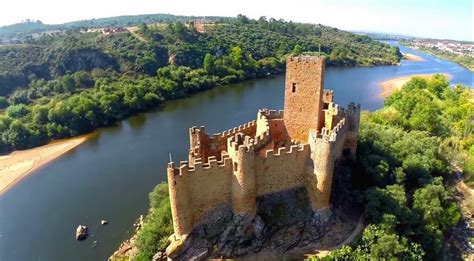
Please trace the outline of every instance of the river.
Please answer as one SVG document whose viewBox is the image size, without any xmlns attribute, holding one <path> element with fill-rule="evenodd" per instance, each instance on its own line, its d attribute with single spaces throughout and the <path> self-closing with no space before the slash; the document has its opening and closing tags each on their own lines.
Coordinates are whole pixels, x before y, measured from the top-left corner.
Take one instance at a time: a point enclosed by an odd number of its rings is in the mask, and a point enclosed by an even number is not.
<svg viewBox="0 0 474 261">
<path fill-rule="evenodd" d="M 0 260 L 105 260 L 116 250 L 120 243 L 132 235 L 134 223 L 140 214 L 146 214 L 148 207 L 148 194 L 155 185 L 166 180 L 166 165 L 169 159 L 169 152 L 176 161 L 186 159 L 189 140 L 188 128 L 194 125 L 205 125 L 208 132 L 218 132 L 255 119 L 258 108 L 283 109 L 284 75 L 273 78 L 249 81 L 220 87 L 184 99 L 168 102 L 161 108 L 132 117 L 119 123 L 115 126 L 98 130 L 91 139 L 21 181 L 0 198 Z M 400 46 L 401 51 L 411 53 L 423 57 L 426 61 L 418 62 L 403 60 L 399 66 L 362 67 L 352 68 L 326 68 L 325 87 L 335 90 L 335 101 L 345 107 L 349 101 L 361 102 L 363 109 L 374 110 L 382 106 L 380 82 L 395 77 L 424 73 L 450 73 L 453 77 L 451 82 L 473 86 L 473 73 L 454 63 Z M 76 241 L 74 235 L 78 223 L 88 225 L 92 236 L 83 242 Z M 101 218 L 111 221 L 107 226 L 100 226 Z"/>
</svg>

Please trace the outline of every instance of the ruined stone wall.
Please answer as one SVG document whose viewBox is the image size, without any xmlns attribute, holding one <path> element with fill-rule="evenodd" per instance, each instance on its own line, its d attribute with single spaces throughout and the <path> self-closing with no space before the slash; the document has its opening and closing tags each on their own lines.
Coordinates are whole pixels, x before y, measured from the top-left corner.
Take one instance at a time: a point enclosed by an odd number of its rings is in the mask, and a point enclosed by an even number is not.
<svg viewBox="0 0 474 261">
<path fill-rule="evenodd" d="M 324 122 L 323 107 L 323 90 L 324 58 L 320 57 L 299 56 L 297 57 L 289 57 L 287 61 L 286 71 L 284 115 L 285 124 L 291 139 L 304 143 L 308 138 L 308 131 L 311 129 L 316 130 L 320 130 Z"/>
<path fill-rule="evenodd" d="M 305 186 L 306 168 L 306 161 L 309 156 L 309 145 L 305 144 L 306 145 L 296 145 L 292 146 L 288 149 L 284 148 L 279 148 L 277 152 L 271 150 L 266 152 L 266 157 L 255 157 L 256 192 L 257 197 L 270 193 Z"/>
</svg>

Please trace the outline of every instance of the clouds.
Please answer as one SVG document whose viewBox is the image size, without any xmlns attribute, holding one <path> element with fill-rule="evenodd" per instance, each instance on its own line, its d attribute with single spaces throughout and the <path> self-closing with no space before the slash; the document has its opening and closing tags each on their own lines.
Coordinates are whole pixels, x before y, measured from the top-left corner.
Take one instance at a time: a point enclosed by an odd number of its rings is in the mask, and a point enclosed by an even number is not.
<svg viewBox="0 0 474 261">
<path fill-rule="evenodd" d="M 159 13 L 168 13 L 180 15 L 200 15 L 233 16 L 241 13 L 253 18 L 264 16 L 302 22 L 319 23 L 348 30 L 363 30 L 404 34 L 427 37 L 472 40 L 472 16 L 473 8 L 471 0 L 459 0 L 455 1 L 439 0 L 347 0 L 237 0 L 230 1 L 200 0 L 85 0 L 78 1 L 37 0 L 2 0 L 2 7 L 0 11 L 0 24 L 11 24 L 27 18 L 38 19 L 46 23 L 59 23 L 76 20 L 123 15 Z"/>
</svg>

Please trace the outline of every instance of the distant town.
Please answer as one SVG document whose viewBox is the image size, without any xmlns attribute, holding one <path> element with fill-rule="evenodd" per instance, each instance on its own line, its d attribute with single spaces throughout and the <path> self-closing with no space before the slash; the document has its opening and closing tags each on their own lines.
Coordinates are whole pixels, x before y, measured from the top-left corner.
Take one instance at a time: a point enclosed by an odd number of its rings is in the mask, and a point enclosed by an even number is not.
<svg viewBox="0 0 474 261">
<path fill-rule="evenodd" d="M 474 42 L 463 41 L 431 39 L 411 39 L 409 40 L 401 40 L 400 42 L 403 44 L 413 48 L 439 57 L 445 59 L 450 60 L 459 64 L 467 68 L 472 71 L 474 71 Z"/>
<path fill-rule="evenodd" d="M 448 53 L 455 55 L 464 55 L 474 57 L 474 42 L 457 41 L 451 40 L 426 39 L 425 39 L 415 39 L 411 41 L 413 47 L 420 49 L 428 48 Z"/>
</svg>

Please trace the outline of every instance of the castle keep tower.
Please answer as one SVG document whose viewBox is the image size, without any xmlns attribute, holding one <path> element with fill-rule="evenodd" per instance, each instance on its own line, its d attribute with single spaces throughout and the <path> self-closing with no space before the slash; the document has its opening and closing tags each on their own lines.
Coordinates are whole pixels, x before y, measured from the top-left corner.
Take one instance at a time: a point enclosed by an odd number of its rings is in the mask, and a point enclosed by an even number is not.
<svg viewBox="0 0 474 261">
<path fill-rule="evenodd" d="M 257 119 L 229 130 L 211 135 L 205 133 L 205 127 L 191 127 L 190 132 L 190 147 L 188 161 L 181 161 L 178 165 L 171 161 L 168 165 L 168 182 L 174 228 L 174 241 L 182 243 L 187 236 L 198 225 L 209 221 L 209 217 L 214 217 L 220 213 L 217 209 L 224 205 L 234 214 L 255 215 L 257 211 L 257 201 L 263 196 L 299 188 L 305 188 L 314 212 L 330 213 L 329 202 L 335 161 L 344 154 L 355 155 L 359 125 L 360 105 L 349 104 L 347 111 L 333 102 L 333 91 L 323 89 L 324 77 L 324 58 L 313 56 L 288 57 L 286 75 L 284 112 L 264 109 L 257 111 Z"/>
<path fill-rule="evenodd" d="M 284 115 L 285 124 L 289 134 L 292 139 L 301 142 L 307 142 L 308 138 L 308 130 L 320 130 L 324 121 L 323 106 L 323 88 L 324 82 L 323 78 L 324 72 L 324 58 L 315 56 L 299 56 L 297 57 L 290 57 L 287 59 L 285 88 Z"/>
</svg>

